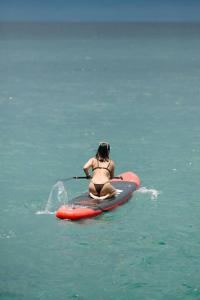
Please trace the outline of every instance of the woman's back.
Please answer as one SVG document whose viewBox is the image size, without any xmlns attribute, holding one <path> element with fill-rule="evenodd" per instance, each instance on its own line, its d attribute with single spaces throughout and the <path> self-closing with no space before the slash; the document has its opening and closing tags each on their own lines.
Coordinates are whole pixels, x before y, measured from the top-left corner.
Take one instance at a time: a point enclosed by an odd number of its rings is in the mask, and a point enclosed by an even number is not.
<svg viewBox="0 0 200 300">
<path fill-rule="evenodd" d="M 108 143 L 100 143 L 99 146 L 98 150 L 96 154 L 96 157 L 91 158 L 84 166 L 84 171 L 86 175 L 86 176 L 90 177 L 89 170 L 91 167 L 93 171 L 92 179 L 89 185 L 89 187 L 90 195 L 95 196 L 102 196 L 111 197 L 115 194 L 115 190 L 110 183 L 110 178 L 111 180 L 114 176 L 114 162 L 109 158 L 110 146 Z"/>
<path fill-rule="evenodd" d="M 113 178 L 114 174 L 113 175 L 114 169 L 114 164 L 112 160 L 106 160 L 94 158 L 93 161 L 92 167 L 93 171 L 93 182 L 102 183 L 103 183 Z"/>
</svg>

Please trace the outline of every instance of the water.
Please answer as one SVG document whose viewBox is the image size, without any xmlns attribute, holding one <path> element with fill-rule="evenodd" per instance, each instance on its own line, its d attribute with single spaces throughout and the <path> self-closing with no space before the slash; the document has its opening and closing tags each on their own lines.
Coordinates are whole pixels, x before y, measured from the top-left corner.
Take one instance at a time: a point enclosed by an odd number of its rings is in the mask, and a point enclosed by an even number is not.
<svg viewBox="0 0 200 300">
<path fill-rule="evenodd" d="M 200 123 L 199 95 L 200 59 L 200 24 L 37 24 L 0 24 L 0 153 L 1 157 L 0 190 L 1 223 L 0 236 L 1 249 L 0 264 L 0 296 L 1 300 L 20 299 L 63 300 L 118 299 L 169 300 L 200 299 L 199 268 L 200 239 L 199 235 Z M 82 167 L 86 160 L 95 154 L 98 142 L 103 140 L 110 141 L 112 157 L 116 164 L 116 174 L 129 170 L 138 173 L 142 182 L 142 187 L 127 204 L 94 219 L 77 222 L 59 221 L 53 214 L 37 212 L 53 212 L 47 207 L 49 194 L 59 178 L 82 175 Z M 69 199 L 87 189 L 87 181 L 74 180 L 64 183 Z"/>
</svg>

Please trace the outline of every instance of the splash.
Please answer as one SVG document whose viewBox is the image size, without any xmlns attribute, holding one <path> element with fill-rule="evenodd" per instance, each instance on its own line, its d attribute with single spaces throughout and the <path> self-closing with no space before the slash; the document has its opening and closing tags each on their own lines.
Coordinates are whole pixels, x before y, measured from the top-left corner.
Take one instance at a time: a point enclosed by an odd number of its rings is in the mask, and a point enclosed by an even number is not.
<svg viewBox="0 0 200 300">
<path fill-rule="evenodd" d="M 36 212 L 36 214 L 40 215 L 45 214 L 54 214 L 58 206 L 58 203 L 66 204 L 68 201 L 68 195 L 66 190 L 62 181 L 58 181 L 52 188 L 49 195 L 46 205 L 44 210 Z"/>
<path fill-rule="evenodd" d="M 150 194 L 151 200 L 157 200 L 157 199 L 161 192 L 155 189 L 149 189 L 145 187 L 141 187 L 137 192 L 145 194 Z"/>
</svg>

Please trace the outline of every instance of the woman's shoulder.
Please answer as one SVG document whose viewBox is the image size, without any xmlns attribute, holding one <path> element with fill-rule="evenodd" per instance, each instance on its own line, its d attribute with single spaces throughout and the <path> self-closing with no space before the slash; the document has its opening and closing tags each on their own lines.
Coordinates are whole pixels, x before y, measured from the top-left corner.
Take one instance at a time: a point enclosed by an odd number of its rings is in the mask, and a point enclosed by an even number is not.
<svg viewBox="0 0 200 300">
<path fill-rule="evenodd" d="M 87 163 L 91 165 L 95 162 L 95 158 L 94 157 L 90 157 L 87 162 Z"/>
<path fill-rule="evenodd" d="M 109 161 L 111 166 L 114 166 L 115 164 L 113 160 L 111 158 Z"/>
<path fill-rule="evenodd" d="M 97 161 L 96 157 L 91 157 L 90 160 L 93 165 L 95 162 L 97 162 Z"/>
</svg>

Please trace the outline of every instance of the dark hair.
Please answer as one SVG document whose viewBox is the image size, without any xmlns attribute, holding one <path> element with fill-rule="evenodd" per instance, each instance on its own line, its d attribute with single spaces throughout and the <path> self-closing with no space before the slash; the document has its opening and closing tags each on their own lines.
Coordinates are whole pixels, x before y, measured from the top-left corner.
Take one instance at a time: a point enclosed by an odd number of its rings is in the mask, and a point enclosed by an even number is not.
<svg viewBox="0 0 200 300">
<path fill-rule="evenodd" d="M 100 157 L 105 160 L 109 160 L 110 147 L 109 143 L 103 142 L 101 143 L 100 143 L 96 154 L 96 158 L 99 159 L 99 157 Z"/>
</svg>

